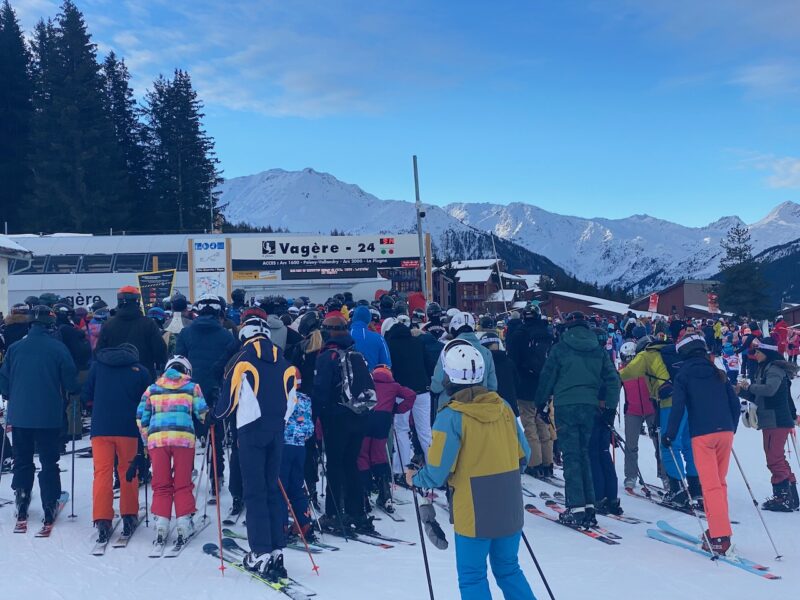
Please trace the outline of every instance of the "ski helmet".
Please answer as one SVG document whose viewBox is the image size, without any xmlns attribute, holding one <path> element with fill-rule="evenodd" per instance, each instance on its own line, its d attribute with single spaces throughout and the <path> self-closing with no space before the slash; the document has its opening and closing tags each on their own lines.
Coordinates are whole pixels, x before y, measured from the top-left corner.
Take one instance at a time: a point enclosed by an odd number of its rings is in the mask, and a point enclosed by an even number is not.
<svg viewBox="0 0 800 600">
<path fill-rule="evenodd" d="M 251 313 L 242 323 L 239 330 L 239 339 L 243 342 L 259 336 L 262 337 L 270 338 L 270 332 L 267 320 Z"/>
<path fill-rule="evenodd" d="M 621 345 L 620 350 L 620 355 L 622 360 L 626 362 L 630 360 L 635 356 L 636 352 L 636 344 L 632 341 L 627 341 Z"/>
<path fill-rule="evenodd" d="M 409 306 L 407 302 L 403 300 L 398 300 L 394 305 L 394 310 L 395 316 L 404 315 L 409 315 Z"/>
<path fill-rule="evenodd" d="M 656 338 L 651 335 L 646 335 L 638 340 L 635 345 L 636 354 L 642 351 L 651 345 L 657 342 Z"/>
<path fill-rule="evenodd" d="M 166 362 L 165 370 L 173 369 L 190 377 L 192 373 L 192 365 L 186 357 L 179 355 L 175 355 Z"/>
<path fill-rule="evenodd" d="M 122 286 L 117 293 L 117 298 L 118 306 L 122 306 L 130 304 L 139 304 L 141 297 L 139 290 L 133 286 Z"/>
<path fill-rule="evenodd" d="M 60 299 L 59 295 L 51 292 L 47 292 L 40 295 L 39 300 L 40 304 L 51 307 L 58 303 Z"/>
<path fill-rule="evenodd" d="M 541 310 L 539 306 L 533 303 L 529 303 L 522 309 L 522 318 L 526 320 L 531 319 L 537 319 L 541 318 Z"/>
<path fill-rule="evenodd" d="M 219 316 L 222 310 L 222 306 L 219 297 L 211 294 L 204 294 L 195 304 L 194 308 L 200 316 Z"/>
<path fill-rule="evenodd" d="M 426 308 L 426 312 L 428 319 L 440 318 L 443 312 L 441 306 L 436 302 L 429 302 Z"/>
<path fill-rule="evenodd" d="M 313 331 L 319 329 L 320 325 L 320 319 L 318 313 L 312 310 L 305 312 L 300 319 L 298 327 L 298 332 L 304 337 L 309 335 Z"/>
<path fill-rule="evenodd" d="M 676 349 L 680 356 L 685 357 L 697 350 L 701 350 L 707 352 L 708 350 L 704 335 L 695 333 L 691 333 L 684 336 L 680 341 L 676 343 Z"/>
<path fill-rule="evenodd" d="M 449 330 L 454 333 L 459 331 L 461 329 L 467 327 L 474 332 L 475 326 L 475 320 L 473 314 L 458 311 L 455 315 L 453 315 L 449 323 Z"/>
<path fill-rule="evenodd" d="M 38 324 L 50 327 L 55 325 L 56 320 L 56 316 L 52 308 L 46 305 L 38 305 L 32 309 L 29 315 L 29 319 L 31 323 Z"/>
<path fill-rule="evenodd" d="M 482 382 L 484 378 L 485 364 L 483 357 L 480 352 L 467 341 L 457 339 L 447 343 L 442 352 L 443 369 L 450 383 L 454 384 L 471 385 Z"/>
<path fill-rule="evenodd" d="M 32 308 L 41 304 L 41 303 L 38 297 L 34 296 L 29 296 L 25 298 L 24 303 L 28 305 L 28 307 L 32 309 Z"/>
</svg>

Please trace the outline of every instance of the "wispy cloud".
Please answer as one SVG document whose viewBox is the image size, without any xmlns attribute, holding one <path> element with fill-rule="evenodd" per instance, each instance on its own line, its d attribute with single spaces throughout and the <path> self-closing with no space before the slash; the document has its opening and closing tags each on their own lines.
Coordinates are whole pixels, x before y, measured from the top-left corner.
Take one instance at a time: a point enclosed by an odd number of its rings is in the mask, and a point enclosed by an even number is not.
<svg viewBox="0 0 800 600">
<path fill-rule="evenodd" d="M 758 96 L 771 96 L 797 93 L 800 89 L 800 65 L 777 62 L 772 62 L 745 66 L 739 69 L 729 82 L 743 87 L 749 92 Z"/>
<path fill-rule="evenodd" d="M 782 157 L 771 154 L 763 154 L 751 153 L 739 162 L 742 167 L 768 172 L 765 182 L 768 187 L 780 189 L 791 188 L 800 188 L 800 158 L 796 157 L 786 156 Z"/>
</svg>

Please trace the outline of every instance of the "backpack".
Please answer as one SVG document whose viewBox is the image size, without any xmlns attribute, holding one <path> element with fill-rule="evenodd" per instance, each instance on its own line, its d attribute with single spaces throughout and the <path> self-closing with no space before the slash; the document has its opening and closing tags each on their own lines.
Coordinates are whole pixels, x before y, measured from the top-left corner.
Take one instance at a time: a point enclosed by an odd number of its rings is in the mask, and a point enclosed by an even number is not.
<svg viewBox="0 0 800 600">
<path fill-rule="evenodd" d="M 540 374 L 543 368 L 550 350 L 550 340 L 537 340 L 535 335 L 529 335 L 527 349 L 523 363 L 524 368 L 531 373 L 536 375 Z"/>
<path fill-rule="evenodd" d="M 659 389 L 659 400 L 664 400 L 671 397 L 673 392 L 673 383 L 678 373 L 683 362 L 674 344 L 670 344 L 657 349 L 669 374 L 669 379 L 663 382 Z"/>
<path fill-rule="evenodd" d="M 359 415 L 372 410 L 377 403 L 377 397 L 373 380 L 365 359 L 362 354 L 354 350 L 337 350 L 341 377 L 341 391 L 339 403 Z"/>
</svg>

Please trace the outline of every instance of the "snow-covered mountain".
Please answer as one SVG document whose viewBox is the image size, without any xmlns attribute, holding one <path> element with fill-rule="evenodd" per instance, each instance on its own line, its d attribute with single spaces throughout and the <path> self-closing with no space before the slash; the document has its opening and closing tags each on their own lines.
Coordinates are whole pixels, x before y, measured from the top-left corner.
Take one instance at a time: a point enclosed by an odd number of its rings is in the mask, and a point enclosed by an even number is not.
<svg viewBox="0 0 800 600">
<path fill-rule="evenodd" d="M 438 257 L 452 256 L 455 249 L 462 253 L 469 240 L 482 239 L 485 232 L 492 231 L 499 237 L 549 259 L 581 280 L 624 287 L 638 293 L 672 282 L 682 277 L 702 277 L 716 274 L 721 251 L 719 243 L 731 226 L 744 223 L 736 216 L 726 216 L 704 227 L 689 227 L 644 215 L 635 215 L 622 219 L 588 218 L 559 215 L 529 204 L 456 203 L 443 207 L 427 204 L 424 228 L 432 235 Z M 221 185 L 224 214 L 229 222 L 263 226 L 282 227 L 295 232 L 328 232 L 336 230 L 352 233 L 412 232 L 416 230 L 414 204 L 408 201 L 379 199 L 355 185 L 343 183 L 331 175 L 308 169 L 292 172 L 274 169 L 253 175 L 231 179 Z M 763 219 L 750 225 L 755 253 L 800 238 L 800 204 L 786 201 L 774 209 Z M 476 243 L 475 254 L 459 258 L 481 257 L 487 245 Z"/>
</svg>

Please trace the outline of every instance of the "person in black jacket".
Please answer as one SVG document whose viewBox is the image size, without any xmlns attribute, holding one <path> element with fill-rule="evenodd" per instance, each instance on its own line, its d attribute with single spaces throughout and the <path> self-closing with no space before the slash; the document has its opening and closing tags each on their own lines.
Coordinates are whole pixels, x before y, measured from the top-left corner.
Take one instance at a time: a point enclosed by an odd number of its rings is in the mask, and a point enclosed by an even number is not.
<svg viewBox="0 0 800 600">
<path fill-rule="evenodd" d="M 493 361 L 494 361 L 498 385 L 497 393 L 509 404 L 516 417 L 520 415 L 517 401 L 518 377 L 515 367 L 508 356 L 499 337 L 493 333 L 488 332 L 480 337 L 481 344 L 492 352 Z"/>
<path fill-rule="evenodd" d="M 12 344 L 21 339 L 27 334 L 29 326 L 29 315 L 30 309 L 27 304 L 17 304 L 11 307 L 11 313 L 3 320 L 2 334 L 4 341 L 6 352 Z"/>
<path fill-rule="evenodd" d="M 400 455 L 409 461 L 413 455 L 411 440 L 411 427 L 410 420 L 413 416 L 414 429 L 422 451 L 422 457 L 426 456 L 432 441 L 431 424 L 431 405 L 430 386 L 431 378 L 428 372 L 425 359 L 426 353 L 424 341 L 412 335 L 409 327 L 411 318 L 402 314 L 388 332 L 387 341 L 392 362 L 392 371 L 395 381 L 401 385 L 415 391 L 416 398 L 411 411 L 393 416 L 398 445 L 395 449 L 393 460 L 393 473 L 401 479 L 407 465 L 401 464 Z"/>
<path fill-rule="evenodd" d="M 157 324 L 151 319 L 146 318 L 142 311 L 140 303 L 141 297 L 138 289 L 131 286 L 121 287 L 117 294 L 118 307 L 114 316 L 104 323 L 101 329 L 95 351 L 107 347 L 115 347 L 126 342 L 133 344 L 138 350 L 140 363 L 146 367 L 151 377 L 151 382 L 155 381 L 157 372 L 163 368 L 167 358 L 167 348 Z"/>
<path fill-rule="evenodd" d="M 83 404 L 92 405 L 91 440 L 94 465 L 93 494 L 93 520 L 98 531 L 98 542 L 107 542 L 110 535 L 114 515 L 113 504 L 113 475 L 116 457 L 120 469 L 125 473 L 131 465 L 136 469 L 141 463 L 139 456 L 143 457 L 142 445 L 136 422 L 136 412 L 142 395 L 150 383 L 149 374 L 146 368 L 138 362 L 138 352 L 132 344 L 125 343 L 118 347 L 101 349 L 97 353 L 82 392 Z M 120 512 L 123 522 L 123 534 L 131 535 L 138 524 L 138 478 L 120 477 Z"/>
<path fill-rule="evenodd" d="M 57 337 L 65 344 L 73 359 L 78 373 L 78 383 L 82 386 L 86 380 L 92 351 L 90 344 L 84 331 L 76 327 L 73 321 L 74 312 L 71 306 L 63 303 L 56 303 L 53 308 L 56 315 Z M 70 439 L 82 439 L 82 429 L 80 403 L 80 394 L 68 394 L 68 402 L 65 408 L 64 430 L 62 438 L 62 451 Z"/>
</svg>

